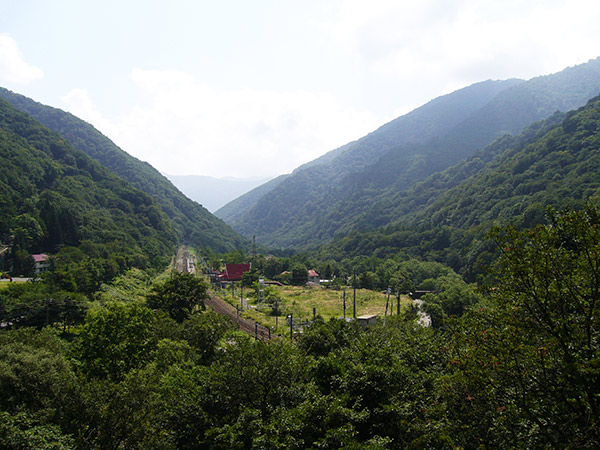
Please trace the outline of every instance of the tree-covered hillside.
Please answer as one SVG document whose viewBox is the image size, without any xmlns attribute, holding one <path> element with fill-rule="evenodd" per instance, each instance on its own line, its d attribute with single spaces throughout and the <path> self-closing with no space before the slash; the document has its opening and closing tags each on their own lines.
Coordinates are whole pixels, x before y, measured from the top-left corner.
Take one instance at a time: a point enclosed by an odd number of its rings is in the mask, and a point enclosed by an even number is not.
<svg viewBox="0 0 600 450">
<path fill-rule="evenodd" d="M 493 260 L 496 249 L 490 246 L 486 234 L 493 226 L 502 223 L 511 223 L 520 227 L 530 227 L 544 222 L 544 209 L 550 206 L 557 209 L 582 207 L 589 198 L 597 199 L 600 194 L 598 171 L 600 167 L 600 96 L 578 110 L 556 115 L 546 121 L 536 124 L 517 137 L 505 136 L 461 164 L 434 175 L 397 198 L 388 206 L 390 214 L 383 220 L 394 224 L 370 232 L 354 233 L 337 241 L 321 252 L 338 257 L 360 254 L 376 254 L 382 256 L 396 252 L 401 249 L 409 253 L 444 262 L 471 278 L 482 273 L 485 265 Z M 362 220 L 373 220 L 366 215 Z"/>
<path fill-rule="evenodd" d="M 73 148 L 68 142 L 4 100 L 0 99 L 0 235 L 0 241 L 11 246 L 14 252 L 22 251 L 53 252 L 64 246 L 76 246 L 86 241 L 94 243 L 109 244 L 116 253 L 145 255 L 158 264 L 173 251 L 177 238 L 171 223 L 151 196 L 139 190 L 83 153 Z"/>
<path fill-rule="evenodd" d="M 199 204 L 186 197 L 168 180 L 149 164 L 130 156 L 92 126 L 72 115 L 61 110 L 41 104 L 0 87 L 0 95 L 18 108 L 30 114 L 39 121 L 65 138 L 77 149 L 85 153 L 127 180 L 135 187 L 152 196 L 159 204 L 164 212 L 171 220 L 180 241 L 203 247 L 209 247 L 216 251 L 230 251 L 243 246 L 247 246 L 248 242 L 222 221 L 214 216 Z"/>
<path fill-rule="evenodd" d="M 385 126 L 335 154 L 333 159 L 324 158 L 324 164 L 317 164 L 318 160 L 299 169 L 264 196 L 242 216 L 229 223 L 244 235 L 255 235 L 260 242 L 273 246 L 302 248 L 315 247 L 332 239 L 358 230 L 373 229 L 389 224 L 394 218 L 379 214 L 373 216 L 374 221 L 364 220 L 366 212 L 375 204 L 382 203 L 393 209 L 393 199 L 428 176 L 452 166 L 490 143 L 504 133 L 518 133 L 526 126 L 559 110 L 564 111 L 578 107 L 600 92 L 600 58 L 582 65 L 566 69 L 562 72 L 503 87 L 495 92 L 486 91 L 479 103 L 472 100 L 471 89 L 482 89 L 477 85 L 460 91 L 438 102 L 425 105 L 426 114 L 420 109 Z M 403 128 L 410 117 L 412 126 L 426 132 L 415 134 Z M 418 111 L 418 128 L 412 119 Z M 431 131 L 436 123 L 442 124 L 435 132 Z M 450 116 L 455 120 L 439 120 Z M 360 222 L 360 229 L 353 225 Z"/>
<path fill-rule="evenodd" d="M 251 234 L 246 223 L 255 216 L 261 216 L 261 212 L 270 201 L 271 192 L 276 188 L 274 204 L 287 204 L 293 211 L 283 212 L 285 219 L 296 217 L 304 201 L 304 194 L 309 198 L 322 198 L 345 176 L 367 167 L 376 162 L 378 157 L 399 144 L 425 141 L 446 132 L 459 123 L 504 89 L 520 83 L 521 79 L 501 82 L 491 81 L 479 83 L 433 100 L 411 112 L 388 123 L 363 138 L 331 151 L 317 159 L 298 168 L 294 172 L 271 181 L 222 207 L 216 214 L 234 227 Z M 271 231 L 276 231 L 278 227 L 276 220 L 271 221 L 271 216 L 266 216 L 267 221 L 261 225 L 266 227 Z M 266 231 L 260 231 L 257 236 L 262 237 Z M 291 183 L 289 187 L 285 182 Z"/>
</svg>

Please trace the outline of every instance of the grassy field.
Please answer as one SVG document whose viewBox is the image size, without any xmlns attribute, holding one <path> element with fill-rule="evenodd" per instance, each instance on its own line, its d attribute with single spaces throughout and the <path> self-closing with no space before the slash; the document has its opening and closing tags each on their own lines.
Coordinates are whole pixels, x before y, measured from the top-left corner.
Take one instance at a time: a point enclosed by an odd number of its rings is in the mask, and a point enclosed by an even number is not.
<svg viewBox="0 0 600 450">
<path fill-rule="evenodd" d="M 12 283 L 7 280 L 1 280 L 0 283 L 0 290 L 8 287 L 8 286 Z M 13 280 L 12 284 L 13 283 L 24 283 L 27 281 L 19 281 Z"/>
<path fill-rule="evenodd" d="M 286 286 L 273 286 L 274 295 L 280 299 L 278 320 L 274 315 L 272 307 L 265 305 L 257 305 L 254 299 L 248 298 L 249 309 L 243 312 L 243 316 L 250 318 L 273 329 L 284 326 L 287 315 L 292 314 L 296 320 L 313 320 L 313 308 L 316 308 L 316 314 L 326 320 L 343 316 L 343 291 L 330 290 L 318 286 L 310 287 Z M 376 314 L 383 318 L 385 312 L 387 295 L 382 292 L 377 292 L 357 288 L 356 293 L 356 316 Z M 240 306 L 240 291 L 236 286 L 235 299 L 231 294 L 231 289 L 216 294 L 235 306 Z M 346 289 L 346 317 L 353 317 L 353 289 Z M 390 295 L 389 315 L 393 304 L 393 313 L 396 314 L 396 296 Z M 410 299 L 405 296 L 401 296 L 401 308 L 406 308 L 410 303 Z M 245 294 L 249 293 L 246 288 Z"/>
</svg>

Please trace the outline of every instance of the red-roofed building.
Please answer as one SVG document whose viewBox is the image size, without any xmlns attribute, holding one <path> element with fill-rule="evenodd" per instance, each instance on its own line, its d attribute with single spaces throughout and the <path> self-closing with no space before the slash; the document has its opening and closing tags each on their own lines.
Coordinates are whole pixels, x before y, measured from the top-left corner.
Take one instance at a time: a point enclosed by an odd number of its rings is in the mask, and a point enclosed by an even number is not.
<svg viewBox="0 0 600 450">
<path fill-rule="evenodd" d="M 218 276 L 221 281 L 240 281 L 244 273 L 249 272 L 251 268 L 251 264 L 250 263 L 246 264 L 225 264 L 225 271 Z"/>
<path fill-rule="evenodd" d="M 308 271 L 308 282 L 319 284 L 320 280 L 319 275 L 315 270 L 311 269 L 309 270 Z"/>
<path fill-rule="evenodd" d="M 31 255 L 34 261 L 34 271 L 36 275 L 41 273 L 49 269 L 50 264 L 49 263 L 49 256 L 46 254 L 34 254 L 32 255 Z"/>
</svg>

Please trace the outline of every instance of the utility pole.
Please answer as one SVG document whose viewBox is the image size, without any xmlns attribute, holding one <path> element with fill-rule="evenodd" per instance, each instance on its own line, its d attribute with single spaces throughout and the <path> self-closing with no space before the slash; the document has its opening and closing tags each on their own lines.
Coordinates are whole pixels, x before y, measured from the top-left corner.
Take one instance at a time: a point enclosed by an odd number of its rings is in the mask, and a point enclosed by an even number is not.
<svg viewBox="0 0 600 450">
<path fill-rule="evenodd" d="M 386 291 L 387 295 L 385 312 L 384 317 L 384 324 L 383 324 L 385 327 L 387 315 L 389 302 L 390 292 L 391 294 L 391 289 L 388 287 Z"/>
<path fill-rule="evenodd" d="M 258 284 L 259 288 L 258 297 L 258 303 L 261 303 L 265 301 L 264 295 L 265 283 L 263 278 L 259 278 Z"/>
<path fill-rule="evenodd" d="M 354 272 L 353 275 L 353 318 L 356 319 L 356 277 Z"/>
<path fill-rule="evenodd" d="M 346 317 L 346 293 L 344 288 L 343 293 L 343 314 L 344 320 Z"/>
<path fill-rule="evenodd" d="M 396 297 L 397 303 L 397 315 L 400 315 L 400 291 L 397 291 Z"/>
</svg>

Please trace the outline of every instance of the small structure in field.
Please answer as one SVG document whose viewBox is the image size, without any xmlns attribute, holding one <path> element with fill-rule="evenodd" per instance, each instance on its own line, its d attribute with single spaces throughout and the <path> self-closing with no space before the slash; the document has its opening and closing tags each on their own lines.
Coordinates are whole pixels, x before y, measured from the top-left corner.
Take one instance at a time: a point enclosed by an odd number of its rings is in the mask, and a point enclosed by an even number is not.
<svg viewBox="0 0 600 450">
<path fill-rule="evenodd" d="M 338 317 L 338 320 L 343 320 L 348 323 L 352 322 L 356 320 L 363 328 L 366 328 L 374 325 L 376 322 L 378 315 L 374 314 L 376 315 L 365 315 L 359 316 L 355 319 L 351 317 Z"/>
<path fill-rule="evenodd" d="M 424 295 L 429 294 L 437 294 L 437 291 L 433 290 L 416 290 L 408 293 L 409 297 L 413 300 L 416 300 L 421 299 Z"/>
<path fill-rule="evenodd" d="M 370 327 L 371 326 L 375 324 L 378 316 L 376 315 L 361 315 L 363 316 L 358 316 L 357 319 L 358 323 L 364 328 Z"/>
</svg>

